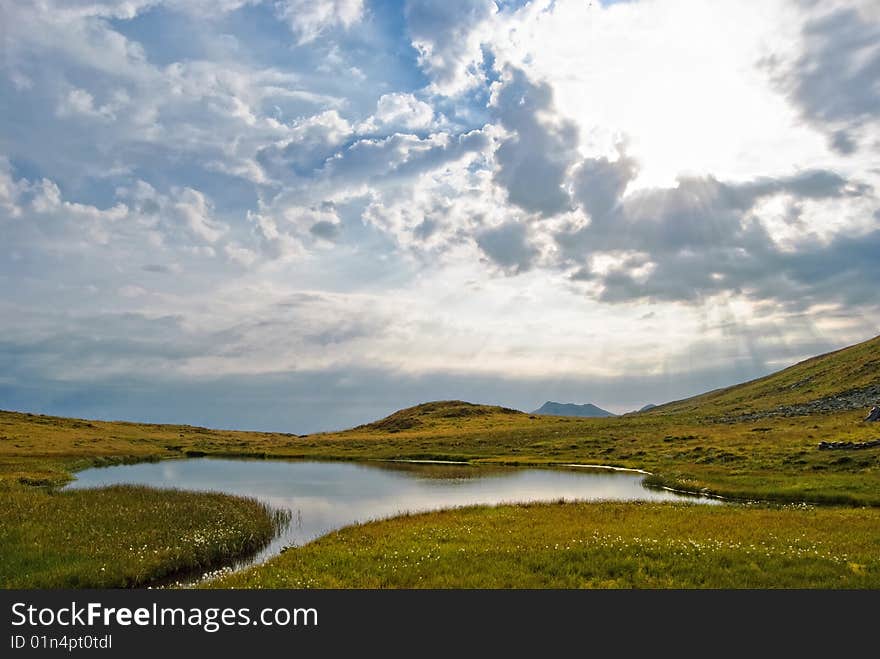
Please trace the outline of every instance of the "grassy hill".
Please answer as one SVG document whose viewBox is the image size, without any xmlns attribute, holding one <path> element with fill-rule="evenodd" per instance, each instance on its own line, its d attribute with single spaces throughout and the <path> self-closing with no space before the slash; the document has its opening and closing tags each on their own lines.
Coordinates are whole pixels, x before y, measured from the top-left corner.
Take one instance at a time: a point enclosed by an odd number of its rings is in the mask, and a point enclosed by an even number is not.
<svg viewBox="0 0 880 659">
<path fill-rule="evenodd" d="M 422 428 L 435 428 L 462 420 L 478 420 L 483 425 L 492 425 L 500 417 L 513 415 L 524 416 L 524 413 L 513 409 L 494 406 L 480 405 L 458 400 L 454 401 L 439 401 L 426 403 L 400 410 L 379 421 L 356 427 L 354 431 L 377 431 L 381 433 L 395 433 Z"/>
<path fill-rule="evenodd" d="M 880 336 L 862 343 L 806 360 L 771 375 L 745 383 L 713 391 L 684 400 L 665 404 L 649 410 L 654 414 L 691 413 L 706 417 L 737 416 L 758 416 L 762 414 L 791 415 L 825 411 L 862 409 L 880 401 Z"/>
</svg>

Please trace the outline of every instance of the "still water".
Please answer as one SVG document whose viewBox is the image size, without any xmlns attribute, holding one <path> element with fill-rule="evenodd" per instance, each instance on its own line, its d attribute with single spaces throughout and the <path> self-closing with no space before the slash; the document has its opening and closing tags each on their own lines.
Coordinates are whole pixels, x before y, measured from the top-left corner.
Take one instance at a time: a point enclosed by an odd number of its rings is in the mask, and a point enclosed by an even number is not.
<svg viewBox="0 0 880 659">
<path fill-rule="evenodd" d="M 122 484 L 137 484 L 157 487 L 220 492 L 251 497 L 291 513 L 291 523 L 265 549 L 238 567 L 260 562 L 280 552 L 285 546 L 302 544 L 347 525 L 392 516 L 404 512 L 424 511 L 476 504 L 570 500 L 643 500 L 656 501 L 685 500 L 711 504 L 713 500 L 646 488 L 641 474 L 590 470 L 563 470 L 378 462 L 365 463 L 195 458 L 88 469 L 76 474 L 77 478 L 68 488 L 83 488 Z"/>
</svg>

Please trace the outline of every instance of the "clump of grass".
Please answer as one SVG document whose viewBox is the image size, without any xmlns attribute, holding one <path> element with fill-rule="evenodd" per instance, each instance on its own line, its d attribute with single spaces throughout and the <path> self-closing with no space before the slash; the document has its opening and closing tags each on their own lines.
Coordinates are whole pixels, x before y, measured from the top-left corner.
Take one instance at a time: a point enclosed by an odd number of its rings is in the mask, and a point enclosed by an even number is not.
<svg viewBox="0 0 880 659">
<path fill-rule="evenodd" d="M 144 586 L 175 575 L 207 570 L 256 551 L 265 545 L 285 521 L 283 516 L 254 500 L 213 493 L 199 493 L 131 486 L 117 486 L 99 489 L 58 492 L 23 486 L 0 487 L 3 504 L 0 509 L 0 588 L 88 588 Z"/>
<path fill-rule="evenodd" d="M 262 565 L 209 582 L 209 587 L 311 588 L 876 588 L 880 587 L 880 509 L 826 508 L 803 506 L 709 506 L 662 503 L 567 503 L 468 508 L 401 517 L 346 528 L 300 548 L 294 548 Z"/>
</svg>

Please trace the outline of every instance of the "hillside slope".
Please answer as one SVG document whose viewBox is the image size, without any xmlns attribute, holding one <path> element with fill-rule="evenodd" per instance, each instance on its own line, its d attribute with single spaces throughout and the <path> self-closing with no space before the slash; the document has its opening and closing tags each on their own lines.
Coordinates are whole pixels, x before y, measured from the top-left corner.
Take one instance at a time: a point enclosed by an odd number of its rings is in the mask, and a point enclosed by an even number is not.
<svg viewBox="0 0 880 659">
<path fill-rule="evenodd" d="M 785 369 L 762 378 L 659 406 L 649 411 L 651 415 L 688 413 L 708 417 L 720 417 L 728 421 L 745 421 L 772 416 L 795 416 L 866 409 L 880 400 L 880 335 L 865 342 L 805 360 Z"/>
</svg>

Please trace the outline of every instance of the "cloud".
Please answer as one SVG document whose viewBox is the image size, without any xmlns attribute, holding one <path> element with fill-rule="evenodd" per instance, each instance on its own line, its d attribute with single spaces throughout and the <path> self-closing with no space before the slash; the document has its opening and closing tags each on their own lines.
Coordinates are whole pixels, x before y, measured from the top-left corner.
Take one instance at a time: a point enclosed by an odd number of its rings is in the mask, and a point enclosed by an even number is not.
<svg viewBox="0 0 880 659">
<path fill-rule="evenodd" d="M 552 90 L 548 84 L 531 82 L 522 70 L 515 69 L 507 72 L 503 81 L 496 84 L 492 99 L 492 108 L 504 127 L 512 134 L 501 142 L 494 155 L 497 165 L 495 180 L 506 189 L 510 202 L 527 211 L 549 216 L 566 211 L 570 205 L 569 195 L 563 187 L 570 167 L 578 158 L 579 131 L 575 123 L 560 117 L 555 113 Z"/>
<path fill-rule="evenodd" d="M 419 52 L 419 63 L 430 77 L 432 90 L 444 95 L 458 94 L 479 83 L 483 78 L 480 68 L 483 61 L 482 44 L 498 7 L 490 0 L 462 0 L 453 4 L 442 0 L 407 0 L 405 14 L 412 45 Z"/>
<path fill-rule="evenodd" d="M 351 183 L 358 182 L 379 182 L 385 180 L 410 178 L 486 150 L 490 143 L 489 134 L 482 130 L 475 130 L 455 136 L 445 132 L 434 133 L 422 138 L 414 135 L 398 133 L 379 139 L 363 139 L 356 141 L 327 161 L 324 172 L 330 178 Z"/>
<path fill-rule="evenodd" d="M 289 259 L 303 254 L 302 242 L 293 232 L 289 232 L 279 225 L 279 221 L 269 212 L 262 210 L 261 212 L 247 211 L 247 219 L 252 225 L 260 250 L 267 259 Z"/>
<path fill-rule="evenodd" d="M 187 187 L 180 188 L 174 187 L 166 194 L 161 193 L 145 181 L 137 181 L 132 186 L 119 188 L 116 195 L 121 202 L 127 204 L 129 211 L 143 231 L 155 240 L 173 245 L 211 245 L 217 243 L 229 230 L 228 226 L 214 217 L 214 210 L 211 201 L 200 191 Z"/>
<path fill-rule="evenodd" d="M 298 45 L 304 45 L 312 42 L 330 29 L 339 28 L 348 29 L 361 20 L 363 13 L 363 0 L 280 0 L 276 5 L 276 10 L 280 18 L 288 23 L 297 40 Z"/>
<path fill-rule="evenodd" d="M 81 89 L 72 89 L 59 104 L 55 113 L 60 117 L 79 115 L 89 117 L 103 119 L 113 119 L 113 114 L 112 109 L 107 106 L 100 108 L 95 107 L 92 95 L 86 91 Z"/>
<path fill-rule="evenodd" d="M 675 187 L 642 189 L 611 201 L 607 194 L 609 178 L 620 191 L 635 173 L 632 162 L 622 155 L 617 161 L 587 159 L 579 168 L 578 200 L 584 209 L 590 211 L 591 223 L 581 228 L 560 234 L 563 246 L 576 245 L 585 250 L 643 249 L 652 253 L 669 252 L 718 246 L 738 247 L 747 234 L 760 224 L 750 213 L 759 200 L 769 196 L 787 193 L 803 199 L 834 199 L 851 195 L 858 196 L 869 192 L 859 185 L 851 186 L 836 173 L 822 170 L 810 170 L 779 179 L 761 178 L 740 183 L 725 183 L 710 177 L 681 177 Z M 590 171 L 597 171 L 599 194 L 595 195 L 595 187 L 587 176 Z"/>
<path fill-rule="evenodd" d="M 483 154 L 475 153 L 475 160 L 463 159 L 447 163 L 443 167 L 430 170 L 376 192 L 363 213 L 363 219 L 394 239 L 398 247 L 427 264 L 438 265 L 456 254 L 467 260 L 474 258 L 473 235 L 491 225 L 503 223 L 508 213 L 503 197 L 491 182 L 491 174 L 481 166 Z"/>
<path fill-rule="evenodd" d="M 316 115 L 297 120 L 291 127 L 287 139 L 282 142 L 260 149 L 256 157 L 257 161 L 280 178 L 286 178 L 284 170 L 291 170 L 298 175 L 307 176 L 315 170 L 323 167 L 327 160 L 337 154 L 341 146 L 352 134 L 352 126 L 335 110 L 328 110 Z"/>
<path fill-rule="evenodd" d="M 359 132 L 392 132 L 423 131 L 431 127 L 434 120 L 434 111 L 431 105 L 417 99 L 412 93 L 390 93 L 381 95 L 377 103 L 376 113 L 359 127 Z"/>
<path fill-rule="evenodd" d="M 518 222 L 509 222 L 499 226 L 484 230 L 476 235 L 476 242 L 486 255 L 497 265 L 506 271 L 517 274 L 530 270 L 539 254 L 539 250 L 531 244 L 526 226 Z"/>
<path fill-rule="evenodd" d="M 172 207 L 176 218 L 195 238 L 203 240 L 208 243 L 215 243 L 223 235 L 225 228 L 211 218 L 211 207 L 204 194 L 189 187 L 176 192 L 177 199 L 173 203 Z"/>
<path fill-rule="evenodd" d="M 850 183 L 836 173 L 823 170 L 808 170 L 783 178 L 762 178 L 739 183 L 726 183 L 707 177 L 680 178 L 675 188 L 644 189 L 623 194 L 637 172 L 633 162 L 621 153 L 617 160 L 587 159 L 576 171 L 576 198 L 590 217 L 588 225 L 565 227 L 555 235 L 562 263 L 573 265 L 587 262 L 588 266 L 577 266 L 570 278 L 587 283 L 603 302 L 650 300 L 698 302 L 717 294 L 744 295 L 758 300 L 775 299 L 785 304 L 805 306 L 825 300 L 839 299 L 847 295 L 808 276 L 810 263 L 820 254 L 827 262 L 827 270 L 864 274 L 874 269 L 860 259 L 834 264 L 845 252 L 839 245 L 872 240 L 872 233 L 858 238 L 837 236 L 829 244 L 808 235 L 801 236 L 793 250 L 785 250 L 770 236 L 758 204 L 769 198 L 786 197 L 802 201 L 834 201 L 838 206 L 850 199 L 871 198 L 873 190 L 863 185 Z M 865 288 L 851 280 L 852 291 Z M 602 255 L 611 255 L 611 264 L 603 260 Z"/>
<path fill-rule="evenodd" d="M 316 237 L 327 241 L 332 242 L 340 235 L 340 227 L 339 223 L 335 223 L 325 220 L 321 220 L 314 223 L 309 229 L 310 233 Z"/>
<path fill-rule="evenodd" d="M 197 262 L 204 258 L 215 258 L 217 247 L 225 243 L 230 229 L 227 224 L 216 218 L 212 202 L 206 195 L 194 189 L 173 187 L 164 194 L 142 180 L 115 190 L 112 204 L 102 207 L 68 200 L 55 182 L 48 179 L 32 180 L 14 177 L 7 163 L 0 167 L 0 224 L 3 228 L 6 245 L 12 253 L 29 254 L 49 279 L 67 268 L 66 281 L 71 285 L 81 276 L 111 285 L 102 268 L 129 269 L 136 264 L 143 264 L 142 271 L 181 273 L 180 261 Z"/>
<path fill-rule="evenodd" d="M 159 274 L 179 274 L 181 270 L 180 266 L 176 264 L 157 264 L 151 263 L 143 265 L 142 269 L 147 272 Z"/>
<path fill-rule="evenodd" d="M 189 13 L 202 18 L 209 18 L 220 13 L 228 13 L 248 4 L 254 4 L 260 0 L 49 0 L 43 3 L 55 13 L 62 15 L 67 19 L 96 17 L 129 20 L 158 5 L 164 5 L 176 11 Z"/>
<path fill-rule="evenodd" d="M 573 174 L 573 193 L 585 212 L 592 218 L 593 222 L 601 222 L 606 218 L 610 217 L 619 201 L 623 196 L 629 184 L 634 180 L 637 173 L 637 164 L 621 150 L 617 161 L 610 161 L 606 158 L 587 159 L 581 162 Z"/>
<path fill-rule="evenodd" d="M 841 154 L 848 155 L 857 149 L 857 135 L 861 127 L 880 118 L 880 44 L 880 26 L 875 15 L 867 15 L 853 7 L 841 7 L 808 22 L 803 28 L 804 48 L 803 52 L 783 81 L 790 86 L 790 95 L 807 119 L 829 133 L 831 146 Z"/>
<path fill-rule="evenodd" d="M 4 182 L 2 186 L 4 213 L 0 215 L 0 224 L 5 226 L 5 241 L 10 248 L 22 245 L 46 245 L 56 250 L 67 251 L 78 249 L 91 242 L 98 244 L 109 244 L 111 237 L 119 229 L 125 230 L 123 222 L 129 215 L 129 208 L 120 202 L 104 209 L 65 200 L 57 184 L 47 179 L 36 181 L 21 179 L 15 180 L 8 170 L 0 179 Z"/>
</svg>

